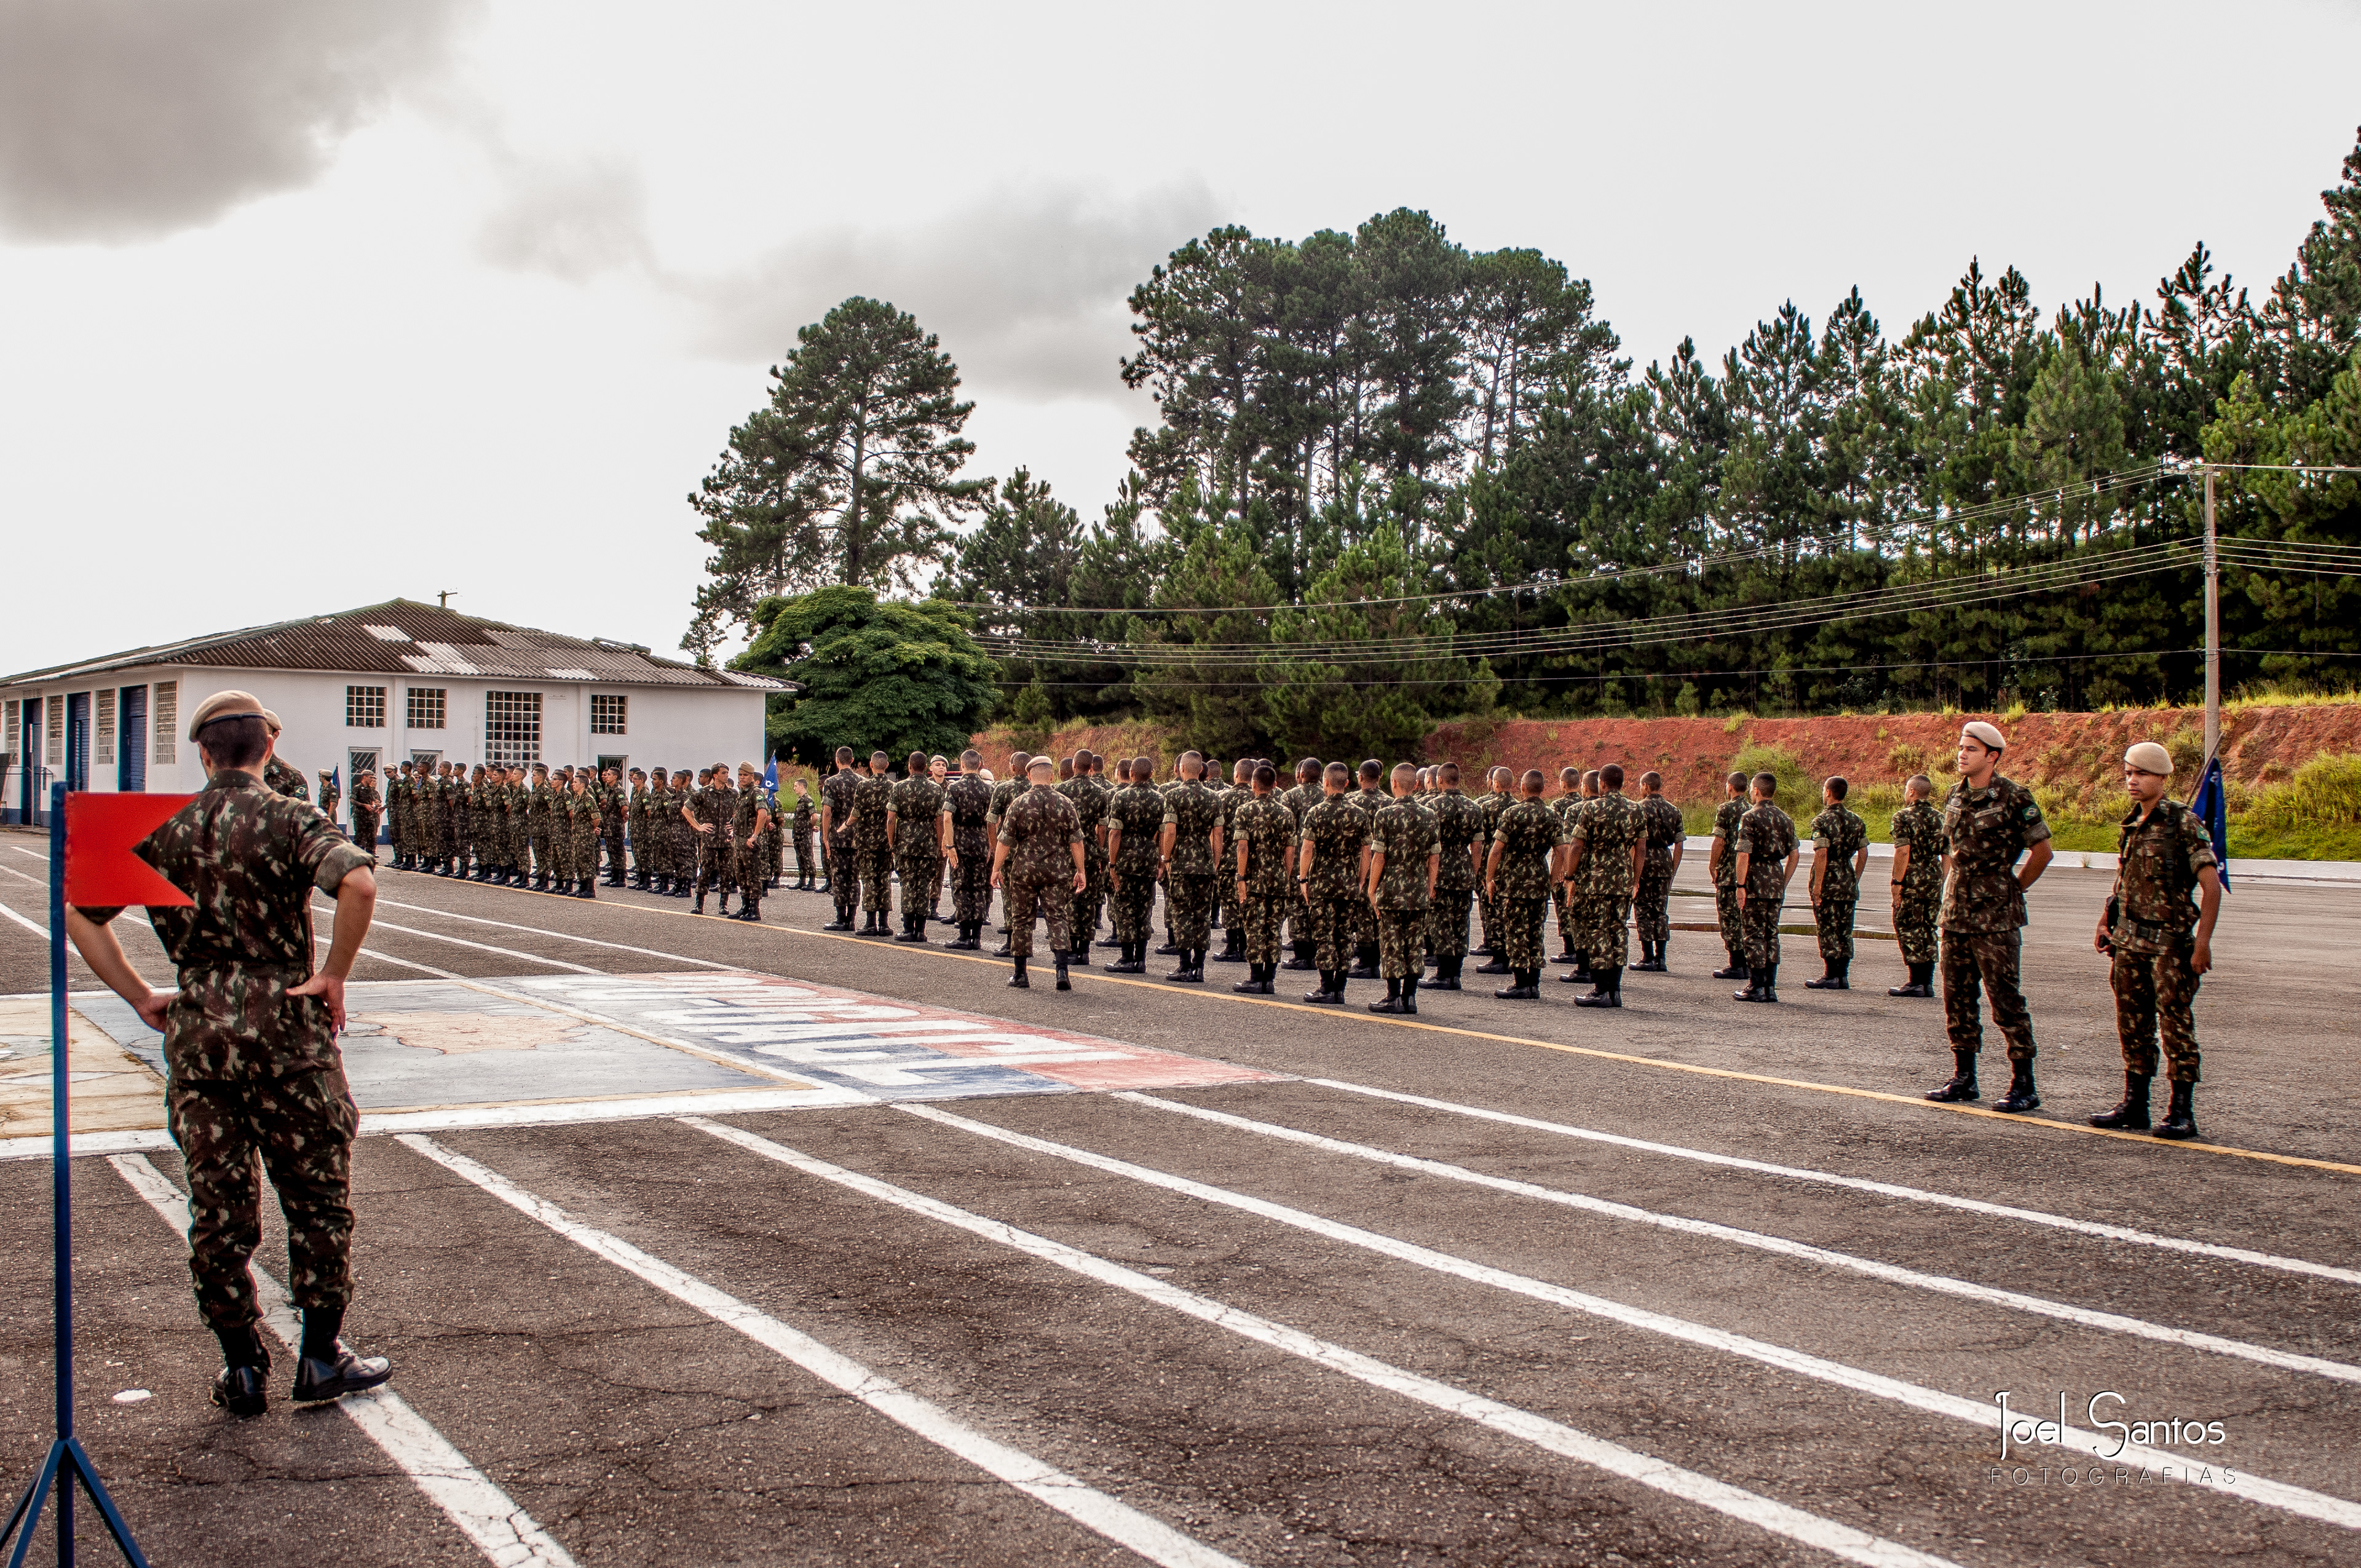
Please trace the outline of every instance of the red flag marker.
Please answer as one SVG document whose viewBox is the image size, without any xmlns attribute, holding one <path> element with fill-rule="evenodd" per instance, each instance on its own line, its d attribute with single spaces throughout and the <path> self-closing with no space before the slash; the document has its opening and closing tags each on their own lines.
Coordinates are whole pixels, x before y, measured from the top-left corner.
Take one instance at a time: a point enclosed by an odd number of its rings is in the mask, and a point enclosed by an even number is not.
<svg viewBox="0 0 2361 1568">
<path fill-rule="evenodd" d="M 66 850 L 64 897 L 69 905 L 99 907 L 190 905 L 193 901 L 133 852 L 134 847 L 195 797 L 190 795 L 69 793 L 65 797 Z"/>
</svg>

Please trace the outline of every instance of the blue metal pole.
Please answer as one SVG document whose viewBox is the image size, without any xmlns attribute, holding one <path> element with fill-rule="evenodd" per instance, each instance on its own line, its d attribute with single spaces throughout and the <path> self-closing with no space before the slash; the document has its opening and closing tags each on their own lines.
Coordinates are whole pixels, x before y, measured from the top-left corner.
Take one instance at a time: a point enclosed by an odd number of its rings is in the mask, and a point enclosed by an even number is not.
<svg viewBox="0 0 2361 1568">
<path fill-rule="evenodd" d="M 50 809 L 50 928 L 53 1132 L 54 1331 L 56 1381 L 56 1434 L 60 1442 L 71 1442 L 74 1437 L 71 1234 L 70 1057 L 65 889 L 66 849 L 65 784 L 52 785 Z M 60 1568 L 71 1568 L 73 1556 L 72 1485 L 58 1487 L 57 1538 Z"/>
</svg>

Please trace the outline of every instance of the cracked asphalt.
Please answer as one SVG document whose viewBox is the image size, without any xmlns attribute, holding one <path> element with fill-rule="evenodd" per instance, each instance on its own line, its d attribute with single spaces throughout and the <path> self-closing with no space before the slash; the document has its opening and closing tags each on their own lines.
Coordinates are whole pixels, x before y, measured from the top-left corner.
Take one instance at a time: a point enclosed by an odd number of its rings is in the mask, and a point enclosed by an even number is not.
<svg viewBox="0 0 2361 1568">
<path fill-rule="evenodd" d="M 727 1125 L 1321 1341 L 1915 1552 L 1973 1563 L 2361 1563 L 2354 1436 L 2361 1409 L 2360 1177 L 2360 1055 L 2345 956 L 2352 893 L 2257 883 L 2233 894 L 2198 1014 L 2208 1076 L 2197 1106 L 2214 1152 L 2074 1130 L 2121 1087 L 2103 964 L 2088 948 L 2105 878 L 2055 871 L 2034 890 L 2026 971 L 2042 1051 L 2042 1119 L 2024 1124 L 1916 1102 L 1946 1067 L 1938 1003 L 1894 1001 L 1891 944 L 1864 940 L 1850 993 L 1806 992 L 1810 939 L 1789 938 L 1778 1008 L 1733 1004 L 1712 936 L 1676 934 L 1670 976 L 1631 976 L 1621 1014 L 1494 1000 L 1487 989 L 1423 997 L 1419 1025 L 1234 997 L 1220 964 L 1203 988 L 1088 978 L 1071 994 L 1005 990 L 1000 964 L 820 933 L 824 897 L 774 893 L 763 927 L 691 918 L 684 903 L 609 890 L 585 903 L 387 872 L 381 914 L 401 925 L 619 973 L 690 967 L 577 940 L 588 938 L 1252 1066 L 1287 1078 L 1152 1097 L 1644 1211 L 1645 1218 L 1575 1207 L 1092 1092 L 940 1102 L 953 1115 L 1216 1190 L 1217 1200 L 881 1105 L 726 1116 Z M 1831 1550 L 1589 1464 L 667 1118 L 428 1133 L 433 1144 L 818 1340 L 983 1432 L 1244 1563 L 1819 1563 Z M 346 1337 L 395 1358 L 402 1397 L 578 1563 L 1131 1564 L 1138 1554 L 988 1474 L 391 1136 L 357 1148 L 357 1299 Z M 472 1563 L 487 1556 L 338 1409 L 289 1408 L 239 1423 L 205 1402 L 215 1351 L 189 1302 L 181 1240 L 102 1157 L 75 1161 L 81 1432 L 156 1563 Z M 13 1489 L 38 1455 L 49 1424 L 48 1164 L 0 1160 L 0 1465 Z M 2240 1478 L 2215 1488 L 2106 1472 L 2054 1446 L 1999 1458 L 1997 1432 L 1894 1389 L 2037 1413 L 2114 1390 L 2122 1418 L 2221 1420 L 2227 1441 L 2170 1451 Z M 399 959 L 489 979 L 555 969 L 422 936 L 377 933 L 356 979 L 416 978 Z M 46 989 L 41 943 L 0 922 L 0 992 Z M 2201 1245 L 2163 1245 L 1929 1201 L 1937 1194 Z M 1846 1255 L 1846 1265 L 1736 1244 L 1674 1222 L 1704 1222 Z M 2005 1305 L 1994 1291 L 2114 1315 L 2115 1328 Z M 0 877 L 0 904 L 44 921 L 38 888 Z M 1448 1105 L 1510 1113 L 1624 1142 L 1461 1115 Z M 126 946 L 156 979 L 161 955 L 131 918 Z M 24 838 L 0 834 L 0 861 L 38 875 Z M 1793 1167 L 1787 1177 L 1671 1151 Z M 1967 1297 L 1910 1282 L 1930 1275 L 1978 1288 Z M 2323 1502 L 2283 1507 L 2257 1480 Z M 284 1258 L 274 1220 L 258 1259 Z"/>
</svg>

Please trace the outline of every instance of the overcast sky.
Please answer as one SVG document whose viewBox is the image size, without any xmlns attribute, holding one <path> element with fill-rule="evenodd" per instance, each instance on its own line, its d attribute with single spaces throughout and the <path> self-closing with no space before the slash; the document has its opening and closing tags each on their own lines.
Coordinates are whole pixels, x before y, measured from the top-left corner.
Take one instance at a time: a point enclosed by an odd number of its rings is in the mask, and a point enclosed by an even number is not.
<svg viewBox="0 0 2361 1568">
<path fill-rule="evenodd" d="M 801 324 L 853 291 L 886 297 L 938 333 L 964 372 L 979 474 L 1028 466 L 1090 518 L 1114 492 L 1128 433 L 1151 410 L 1117 379 L 1129 289 L 1170 248 L 1220 222 L 1292 237 L 1403 205 L 1429 210 L 1468 247 L 1536 246 L 1594 281 L 1599 308 L 1642 367 L 1690 334 L 1710 359 L 1791 297 L 1817 321 L 1856 283 L 1891 334 L 1938 302 L 1971 257 L 2024 269 L 2046 308 L 2103 286 L 2110 302 L 2147 295 L 2198 239 L 2257 293 L 2288 264 L 2361 119 L 2361 6 L 2351 0 L 2098 6 L 1402 5 L 865 5 L 555 0 L 0 0 L 0 672 L 403 595 L 522 624 L 676 649 L 703 555 L 685 501 Z"/>
</svg>

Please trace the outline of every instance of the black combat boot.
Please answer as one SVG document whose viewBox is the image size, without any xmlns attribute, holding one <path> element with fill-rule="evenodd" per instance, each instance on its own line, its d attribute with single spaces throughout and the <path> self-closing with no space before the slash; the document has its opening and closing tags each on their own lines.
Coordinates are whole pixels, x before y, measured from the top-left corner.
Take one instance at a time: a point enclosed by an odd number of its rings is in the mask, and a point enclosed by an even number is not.
<svg viewBox="0 0 2361 1568">
<path fill-rule="evenodd" d="M 1166 977 L 1170 981 L 1186 982 L 1202 982 L 1203 978 L 1202 966 L 1203 961 L 1202 949 L 1180 949 L 1179 953 L 1179 967 Z"/>
<path fill-rule="evenodd" d="M 1744 1003 L 1759 1003 L 1765 1000 L 1767 988 L 1766 970 L 1757 968 L 1750 967 L 1745 972 L 1749 981 L 1748 987 L 1732 993 L 1733 1000 Z"/>
<path fill-rule="evenodd" d="M 1931 999 L 1936 995 L 1932 983 L 1935 963 L 1931 960 L 1910 964 L 1910 979 L 1904 987 L 1890 989 L 1889 995 Z"/>
<path fill-rule="evenodd" d="M 1346 976 L 1341 971 L 1320 971 L 1320 989 L 1303 995 L 1304 1003 L 1314 1005 L 1342 1005 Z"/>
<path fill-rule="evenodd" d="M 1586 950 L 1575 949 L 1572 959 L 1575 967 L 1560 978 L 1570 983 L 1595 983 L 1590 965 L 1590 954 Z"/>
<path fill-rule="evenodd" d="M 1232 989 L 1235 993 L 1251 995 L 1272 995 L 1269 973 L 1276 966 L 1264 964 L 1251 964 L 1248 980 L 1234 984 Z"/>
<path fill-rule="evenodd" d="M 1404 980 L 1401 1001 L 1401 1012 L 1407 1015 L 1415 1015 L 1417 1012 L 1416 1000 L 1420 979 L 1414 975 Z"/>
<path fill-rule="evenodd" d="M 2114 1109 L 2089 1116 L 2088 1123 L 2093 1127 L 2119 1130 L 2147 1131 L 2151 1128 L 2150 1102 L 2152 1077 L 2125 1072 L 2124 1098 Z"/>
<path fill-rule="evenodd" d="M 1763 976 L 1763 994 L 1760 1000 L 1765 1003 L 1776 1003 L 1779 1000 L 1775 988 L 1779 964 L 1774 962 L 1764 969 Z"/>
<path fill-rule="evenodd" d="M 2041 1103 L 2036 1085 L 2032 1061 L 2012 1061 L 2012 1078 L 2008 1091 L 2000 1099 L 1995 1101 L 1992 1108 L 1995 1111 L 2009 1113 L 2020 1113 L 2037 1109 Z"/>
<path fill-rule="evenodd" d="M 1119 955 L 1115 962 L 1103 967 L 1106 972 L 1120 974 L 1141 974 L 1145 972 L 1144 959 L 1134 956 L 1141 951 L 1143 944 L 1135 941 L 1121 944 Z"/>
<path fill-rule="evenodd" d="M 1311 941 L 1299 939 L 1291 943 L 1291 957 L 1283 966 L 1290 971 L 1312 971 L 1316 967 L 1314 957 L 1316 944 Z"/>
<path fill-rule="evenodd" d="M 1055 953 L 1055 990 L 1061 992 L 1070 992 L 1071 988 L 1069 970 L 1071 955 L 1063 950 Z"/>
<path fill-rule="evenodd" d="M 847 933 L 854 930 L 850 912 L 840 907 L 836 910 L 836 918 L 821 927 L 822 931 Z"/>
<path fill-rule="evenodd" d="M 298 1403 L 321 1402 L 377 1387 L 390 1378 L 392 1368 L 388 1357 L 357 1355 L 337 1338 L 344 1310 L 314 1308 L 304 1310 L 298 1365 L 291 1397 Z"/>
<path fill-rule="evenodd" d="M 225 1365 L 213 1383 L 211 1402 L 241 1418 L 262 1415 L 267 1409 L 266 1384 L 271 1359 L 253 1324 L 232 1329 L 215 1328 L 214 1332 L 222 1348 Z"/>
<path fill-rule="evenodd" d="M 1436 961 L 1436 973 L 1433 980 L 1427 982 L 1433 990 L 1449 992 L 1461 991 L 1460 974 L 1464 957 L 1439 958 Z"/>
<path fill-rule="evenodd" d="M 1402 991 L 1402 981 L 1398 978 L 1389 978 L 1385 981 L 1388 994 L 1381 1000 L 1367 1003 L 1367 1011 L 1374 1014 L 1397 1014 L 1403 1011 L 1401 1000 Z"/>
<path fill-rule="evenodd" d="M 1578 962 L 1578 956 L 1571 936 L 1562 931 L 1562 949 L 1555 961 L 1564 962 Z"/>
<path fill-rule="evenodd" d="M 1348 972 L 1348 979 L 1380 979 L 1378 969 L 1379 948 L 1377 943 L 1356 943 L 1355 967 Z"/>
<path fill-rule="evenodd" d="M 2154 1130 L 2157 1137 L 2177 1141 L 2195 1138 L 2201 1135 L 2193 1115 L 2193 1081 L 2174 1080 L 2169 1083 L 2169 1102 L 2165 1120 Z"/>
<path fill-rule="evenodd" d="M 1224 949 L 1214 957 L 1214 961 L 1228 963 L 1243 963 L 1247 961 L 1244 951 L 1245 931 L 1241 927 L 1233 926 L 1225 928 Z"/>
<path fill-rule="evenodd" d="M 1621 1004 L 1620 992 L 1620 967 L 1610 966 L 1594 969 L 1594 989 L 1588 993 L 1574 999 L 1576 1005 L 1592 1008 L 1620 1008 Z"/>
<path fill-rule="evenodd" d="M 1510 987 L 1494 991 L 1496 998 L 1506 1000 L 1539 1000 L 1538 987 L 1540 970 L 1511 970 L 1513 984 Z"/>
<path fill-rule="evenodd" d="M 749 923 L 762 923 L 759 902 L 743 903 L 739 913 L 734 918 Z"/>
<path fill-rule="evenodd" d="M 959 937 L 947 946 L 949 949 L 972 951 L 980 950 L 979 927 L 972 923 L 962 923 L 959 928 Z"/>
<path fill-rule="evenodd" d="M 1011 988 L 1021 989 L 1029 989 L 1029 981 L 1027 972 L 1027 959 L 1021 956 L 1012 956 L 1013 972 L 1006 984 Z"/>
<path fill-rule="evenodd" d="M 903 916 L 901 932 L 894 938 L 895 941 L 906 944 L 924 943 L 926 938 L 917 923 L 923 916 L 915 916 L 906 910 Z"/>
<path fill-rule="evenodd" d="M 1493 956 L 1477 969 L 1478 974 L 1510 974 L 1513 972 L 1506 959 L 1499 956 Z"/>
<path fill-rule="evenodd" d="M 1843 991 L 1849 990 L 1849 959 L 1828 959 L 1825 965 L 1825 972 L 1822 977 L 1806 981 L 1806 989 Z"/>
<path fill-rule="evenodd" d="M 1977 1055 L 1976 1051 L 1954 1049 L 1955 1073 L 1949 1080 L 1925 1094 L 1927 1100 L 1938 1102 L 1971 1102 L 1981 1098 L 1977 1077 Z"/>
<path fill-rule="evenodd" d="M 596 883 L 592 881 L 585 880 L 577 884 L 575 896 L 583 899 L 595 899 L 597 895 L 595 889 Z"/>
<path fill-rule="evenodd" d="M 1099 948 L 1113 948 L 1120 951 L 1127 948 L 1128 944 L 1115 937 L 1111 934 L 1108 938 L 1098 939 L 1094 946 Z"/>
<path fill-rule="evenodd" d="M 705 895 L 700 892 L 695 897 L 691 913 L 699 916 L 703 915 L 705 911 Z"/>
<path fill-rule="evenodd" d="M 1723 970 L 1713 971 L 1712 978 L 1719 980 L 1751 978 L 1751 969 L 1739 954 L 1731 953 L 1729 957 L 1729 963 Z"/>
</svg>

